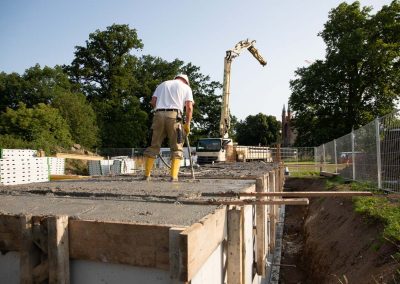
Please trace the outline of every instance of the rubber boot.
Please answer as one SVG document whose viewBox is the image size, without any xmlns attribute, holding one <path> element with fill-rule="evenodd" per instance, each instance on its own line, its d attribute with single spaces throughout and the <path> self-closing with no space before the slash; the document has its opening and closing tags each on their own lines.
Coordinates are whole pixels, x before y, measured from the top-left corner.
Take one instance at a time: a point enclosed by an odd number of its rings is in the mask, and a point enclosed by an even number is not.
<svg viewBox="0 0 400 284">
<path fill-rule="evenodd" d="M 173 158 L 171 162 L 171 181 L 173 182 L 177 182 L 178 180 L 178 175 L 180 167 L 180 159 Z"/>
<path fill-rule="evenodd" d="M 143 180 L 150 181 L 150 177 L 151 171 L 153 167 L 155 159 L 155 158 L 150 157 L 146 157 L 145 160 L 145 174 Z"/>
</svg>

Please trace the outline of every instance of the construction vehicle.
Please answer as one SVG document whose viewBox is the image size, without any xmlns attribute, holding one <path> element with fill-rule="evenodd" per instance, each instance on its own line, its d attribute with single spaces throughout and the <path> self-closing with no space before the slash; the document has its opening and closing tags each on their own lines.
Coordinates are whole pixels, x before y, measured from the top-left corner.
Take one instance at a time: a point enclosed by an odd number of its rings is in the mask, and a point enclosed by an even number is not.
<svg viewBox="0 0 400 284">
<path fill-rule="evenodd" d="M 243 40 L 236 44 L 234 48 L 227 51 L 224 60 L 224 66 L 223 89 L 221 109 L 221 115 L 219 127 L 220 138 L 203 138 L 199 139 L 196 149 L 197 158 L 197 162 L 201 164 L 217 162 L 224 162 L 228 160 L 234 160 L 235 156 L 233 146 L 233 141 L 228 137 L 230 126 L 230 112 L 229 108 L 230 90 L 231 64 L 234 58 L 238 57 L 243 50 L 247 49 L 258 61 L 264 67 L 267 63 L 259 53 L 255 46 L 255 40 L 248 40 Z"/>
</svg>

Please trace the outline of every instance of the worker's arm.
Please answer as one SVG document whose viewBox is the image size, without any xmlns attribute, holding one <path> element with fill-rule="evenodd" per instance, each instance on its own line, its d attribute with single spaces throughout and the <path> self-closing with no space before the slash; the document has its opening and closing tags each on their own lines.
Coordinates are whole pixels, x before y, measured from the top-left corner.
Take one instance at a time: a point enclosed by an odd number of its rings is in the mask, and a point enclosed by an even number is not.
<svg viewBox="0 0 400 284">
<path fill-rule="evenodd" d="M 192 119 L 193 109 L 193 102 L 191 101 L 186 101 L 185 105 L 186 111 L 186 121 L 185 119 L 186 124 L 190 125 L 191 119 Z"/>
<path fill-rule="evenodd" d="M 157 97 L 153 96 L 150 103 L 154 109 L 156 107 Z"/>
<path fill-rule="evenodd" d="M 190 123 L 192 118 L 193 110 L 193 102 L 191 101 L 186 101 L 185 105 L 186 111 L 186 120 L 184 125 L 184 129 L 187 135 L 190 133 Z"/>
</svg>

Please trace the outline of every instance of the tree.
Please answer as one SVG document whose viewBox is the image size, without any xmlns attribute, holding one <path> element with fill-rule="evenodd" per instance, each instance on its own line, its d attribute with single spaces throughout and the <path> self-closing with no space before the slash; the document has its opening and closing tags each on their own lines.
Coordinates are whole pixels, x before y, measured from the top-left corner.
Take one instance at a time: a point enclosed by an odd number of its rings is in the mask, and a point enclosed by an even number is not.
<svg viewBox="0 0 400 284">
<path fill-rule="evenodd" d="M 0 76 L 0 112 L 4 112 L 8 108 L 16 109 L 17 108 L 22 96 L 24 85 L 24 80 L 19 74 L 15 73 L 7 74 L 1 71 Z"/>
<path fill-rule="evenodd" d="M 147 136 L 148 117 L 146 112 L 141 109 L 140 103 L 133 93 L 138 83 L 133 73 L 138 63 L 137 57 L 130 54 L 131 49 L 141 50 L 143 45 L 137 34 L 135 29 L 130 29 L 128 25 L 118 25 L 114 24 L 103 31 L 98 30 L 90 35 L 85 47 L 76 46 L 75 58 L 70 66 L 63 66 L 70 75 L 72 81 L 81 85 L 81 90 L 86 96 L 97 114 L 102 146 L 107 147 L 136 147 L 143 146 L 143 142 Z"/>
<path fill-rule="evenodd" d="M 63 92 L 57 95 L 53 100 L 51 106 L 59 110 L 61 116 L 65 119 L 69 126 L 71 135 L 74 142 L 91 149 L 95 147 L 99 141 L 98 133 L 99 131 L 96 119 L 96 114 L 84 95 L 79 93 Z"/>
<path fill-rule="evenodd" d="M 240 145 L 253 146 L 266 146 L 271 145 L 277 142 L 278 137 L 280 128 L 280 124 L 274 116 L 268 116 L 264 114 L 260 113 L 254 116 L 250 115 L 243 121 L 238 122 L 236 126 L 236 135 L 237 141 Z"/>
<path fill-rule="evenodd" d="M 179 59 L 169 62 L 157 57 L 146 55 L 139 58 L 131 53 L 131 50 L 140 50 L 143 46 L 142 42 L 138 37 L 135 29 L 130 29 L 127 25 L 112 25 L 104 31 L 98 30 L 90 35 L 85 47 L 76 47 L 75 58 L 70 66 L 63 66 L 70 75 L 72 81 L 81 85 L 81 90 L 92 105 L 97 115 L 103 147 L 143 147 L 147 145 L 148 131 L 150 127 L 152 116 L 150 102 L 152 94 L 158 85 L 163 81 L 173 79 L 176 74 L 183 72 L 189 76 L 196 103 L 194 115 L 195 126 L 192 132 L 201 135 L 212 133 L 218 124 L 215 120 L 216 113 L 219 113 L 219 98 L 215 94 L 215 90 L 221 86 L 218 82 L 210 82 L 210 78 L 201 74 L 198 67 L 191 64 L 186 64 Z"/>
<path fill-rule="evenodd" d="M 327 46 L 325 60 L 319 60 L 307 67 L 300 68 L 295 72 L 296 78 L 290 82 L 292 93 L 290 99 L 290 105 L 295 114 L 294 122 L 298 133 L 296 145 L 305 146 L 315 146 L 343 135 L 369 122 L 376 117 L 384 115 L 392 111 L 399 97 L 400 85 L 399 61 L 400 51 L 400 24 L 399 20 L 400 6 L 399 1 L 395 0 L 389 6 L 385 6 L 374 15 L 370 14 L 372 8 L 366 7 L 361 8 L 359 1 L 352 4 L 343 3 L 330 12 L 328 21 L 320 34 Z"/>
<path fill-rule="evenodd" d="M 0 115 L 0 141 L 23 141 L 37 149 L 41 148 L 47 152 L 55 151 L 57 148 L 62 147 L 67 148 L 73 144 L 73 143 L 67 122 L 61 117 L 58 110 L 47 105 L 41 103 L 33 108 L 27 108 L 25 104 L 21 104 L 17 110 L 8 109 Z"/>
</svg>

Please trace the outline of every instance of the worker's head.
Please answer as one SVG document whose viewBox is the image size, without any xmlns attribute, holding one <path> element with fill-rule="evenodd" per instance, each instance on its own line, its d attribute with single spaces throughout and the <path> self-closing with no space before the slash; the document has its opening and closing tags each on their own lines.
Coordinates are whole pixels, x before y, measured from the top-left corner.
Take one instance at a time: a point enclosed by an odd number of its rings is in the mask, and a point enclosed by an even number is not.
<svg viewBox="0 0 400 284">
<path fill-rule="evenodd" d="M 180 74 L 176 75 L 174 79 L 180 79 L 186 83 L 186 84 L 190 86 L 189 79 L 187 75 L 185 74 Z"/>
</svg>

